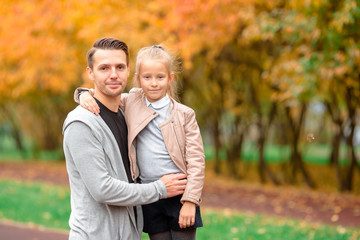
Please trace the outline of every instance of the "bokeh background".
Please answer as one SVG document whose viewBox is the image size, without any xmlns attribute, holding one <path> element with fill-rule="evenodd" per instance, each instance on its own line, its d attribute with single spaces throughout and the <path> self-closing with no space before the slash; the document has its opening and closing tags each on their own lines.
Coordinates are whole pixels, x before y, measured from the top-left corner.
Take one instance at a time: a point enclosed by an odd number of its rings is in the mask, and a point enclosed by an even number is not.
<svg viewBox="0 0 360 240">
<path fill-rule="evenodd" d="M 343 193 L 358 197 L 360 190 L 360 0 L 352 0 L 153 0 L 143 1 L 131 0 L 123 1 L 101 0 L 0 0 L 0 157 L 1 161 L 64 161 L 62 149 L 62 125 L 67 113 L 76 106 L 73 100 L 74 89 L 79 86 L 92 87 L 92 83 L 85 77 L 86 53 L 96 39 L 103 37 L 114 37 L 126 42 L 130 46 L 131 70 L 132 74 L 136 53 L 142 47 L 160 43 L 166 45 L 179 59 L 181 63 L 179 74 L 179 95 L 181 102 L 195 109 L 202 133 L 207 157 L 207 175 L 214 177 L 223 177 L 242 182 L 260 183 L 275 186 L 292 186 L 328 192 Z M 130 77 L 127 90 L 131 87 Z"/>
</svg>

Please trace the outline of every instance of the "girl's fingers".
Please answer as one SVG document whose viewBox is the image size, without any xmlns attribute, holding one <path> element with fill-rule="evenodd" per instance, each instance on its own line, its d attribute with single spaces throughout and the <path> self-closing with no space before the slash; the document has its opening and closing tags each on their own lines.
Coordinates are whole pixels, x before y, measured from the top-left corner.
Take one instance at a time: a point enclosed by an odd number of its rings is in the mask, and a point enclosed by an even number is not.
<svg viewBox="0 0 360 240">
<path fill-rule="evenodd" d="M 98 115 L 97 111 L 95 107 L 91 107 L 90 111 L 95 114 Z"/>
<path fill-rule="evenodd" d="M 95 114 L 99 114 L 100 110 L 100 109 L 97 103 L 94 99 L 95 98 L 91 98 L 91 104 L 92 110 Z"/>
<path fill-rule="evenodd" d="M 180 218 L 179 224 L 180 228 L 184 228 L 192 226 L 195 224 L 195 220 L 194 218 L 192 219 Z"/>
<path fill-rule="evenodd" d="M 84 100 L 80 105 L 86 109 L 97 115 L 98 115 L 100 111 L 99 107 L 94 99 L 90 100 L 90 102 L 87 98 L 87 100 Z"/>
<path fill-rule="evenodd" d="M 94 99 L 90 95 L 90 97 L 84 100 L 84 105 L 86 106 L 85 108 L 95 114 L 98 115 L 99 111 L 100 113 L 98 105 Z"/>
</svg>

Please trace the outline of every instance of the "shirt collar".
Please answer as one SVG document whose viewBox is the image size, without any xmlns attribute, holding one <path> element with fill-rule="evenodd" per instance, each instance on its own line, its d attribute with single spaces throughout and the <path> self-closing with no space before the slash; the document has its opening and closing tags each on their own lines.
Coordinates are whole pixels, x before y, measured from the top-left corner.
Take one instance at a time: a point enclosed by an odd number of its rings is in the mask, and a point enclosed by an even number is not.
<svg viewBox="0 0 360 240">
<path fill-rule="evenodd" d="M 160 109 L 166 106 L 170 103 L 170 99 L 167 93 L 163 98 L 157 101 L 153 102 L 149 102 L 147 98 L 145 97 L 146 104 L 149 108 L 150 103 L 151 105 L 154 109 Z"/>
</svg>

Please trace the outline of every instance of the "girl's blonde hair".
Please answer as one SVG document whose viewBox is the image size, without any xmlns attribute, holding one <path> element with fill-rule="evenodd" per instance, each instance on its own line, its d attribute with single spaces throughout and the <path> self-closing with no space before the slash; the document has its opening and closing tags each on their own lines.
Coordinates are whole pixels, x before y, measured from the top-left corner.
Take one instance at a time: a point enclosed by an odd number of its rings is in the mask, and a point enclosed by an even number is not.
<svg viewBox="0 0 360 240">
<path fill-rule="evenodd" d="M 174 73 L 174 80 L 168 85 L 167 92 L 169 96 L 177 101 L 179 101 L 177 93 L 177 77 L 179 69 L 180 62 L 179 62 L 177 57 L 171 55 L 168 50 L 166 50 L 164 46 L 160 45 L 154 45 L 152 46 L 144 47 L 140 49 L 137 55 L 135 69 L 135 73 L 134 77 L 133 82 L 134 87 L 141 87 L 135 77 L 139 77 L 140 72 L 140 67 L 143 61 L 148 59 L 162 62 L 166 65 L 169 75 Z"/>
</svg>

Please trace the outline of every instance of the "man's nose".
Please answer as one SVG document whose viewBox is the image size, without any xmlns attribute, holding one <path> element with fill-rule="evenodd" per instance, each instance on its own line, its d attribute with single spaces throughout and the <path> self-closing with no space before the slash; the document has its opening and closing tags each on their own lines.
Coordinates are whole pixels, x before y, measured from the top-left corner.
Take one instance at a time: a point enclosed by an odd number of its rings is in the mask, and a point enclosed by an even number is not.
<svg viewBox="0 0 360 240">
<path fill-rule="evenodd" d="M 112 68 L 110 74 L 110 78 L 117 78 L 116 69 L 114 68 Z"/>
</svg>

